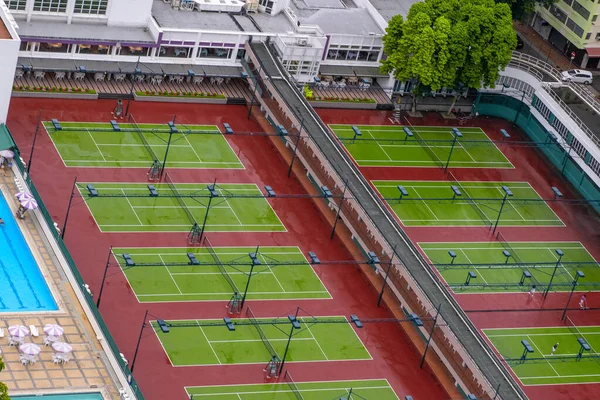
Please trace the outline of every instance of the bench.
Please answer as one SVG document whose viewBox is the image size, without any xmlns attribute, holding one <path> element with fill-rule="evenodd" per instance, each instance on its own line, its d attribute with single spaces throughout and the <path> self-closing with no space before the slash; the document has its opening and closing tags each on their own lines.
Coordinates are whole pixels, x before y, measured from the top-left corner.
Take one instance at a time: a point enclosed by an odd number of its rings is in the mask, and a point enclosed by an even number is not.
<svg viewBox="0 0 600 400">
<path fill-rule="evenodd" d="M 276 193 L 274 191 L 271 186 L 265 186 L 265 190 L 267 194 L 267 197 L 276 197 Z"/>
<path fill-rule="evenodd" d="M 189 264 L 192 265 L 198 265 L 200 264 L 196 257 L 195 257 L 194 253 L 188 251 L 187 256 L 189 260 Z"/>
<path fill-rule="evenodd" d="M 160 195 L 154 186 L 154 185 L 149 184 L 147 186 L 149 190 L 151 198 L 152 197 L 157 197 Z"/>
<path fill-rule="evenodd" d="M 62 127 L 57 119 L 52 119 L 51 122 L 52 123 L 55 130 L 62 130 Z"/>
<path fill-rule="evenodd" d="M 223 123 L 223 127 L 224 127 L 226 135 L 227 134 L 233 134 L 234 132 L 233 130 L 228 123 Z"/>
<path fill-rule="evenodd" d="M 116 120 L 111 120 L 110 123 L 114 131 L 121 131 L 121 129 Z"/>
<path fill-rule="evenodd" d="M 170 133 L 177 133 L 178 131 L 177 127 L 176 127 L 174 122 L 169 120 L 168 125 L 170 129 Z"/>
<path fill-rule="evenodd" d="M 86 187 L 88 191 L 90 196 L 93 197 L 99 196 L 98 195 L 98 193 L 94 186 L 92 184 L 88 184 Z"/>
</svg>

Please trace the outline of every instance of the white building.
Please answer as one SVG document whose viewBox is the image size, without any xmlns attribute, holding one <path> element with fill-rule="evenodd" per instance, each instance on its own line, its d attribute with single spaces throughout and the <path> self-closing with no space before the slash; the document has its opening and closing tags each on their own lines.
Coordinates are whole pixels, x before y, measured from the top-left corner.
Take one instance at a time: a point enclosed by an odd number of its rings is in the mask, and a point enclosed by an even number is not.
<svg viewBox="0 0 600 400">
<path fill-rule="evenodd" d="M 328 75 L 352 75 L 382 79 L 385 86 L 392 86 L 387 76 L 379 72 L 378 66 L 383 53 L 382 37 L 389 18 L 398 13 L 406 14 L 411 5 L 418 0 L 272 0 L 128 0 L 0 0 L 6 3 L 18 25 L 17 33 L 21 38 L 18 65 L 25 68 L 85 66 L 88 71 L 99 70 L 117 71 L 117 63 L 136 63 L 138 59 L 152 70 L 154 64 L 167 65 L 159 71 L 167 73 L 191 70 L 207 74 L 218 73 L 227 76 L 239 76 L 244 43 L 251 39 L 269 39 L 275 44 L 285 66 L 299 82 L 312 82 L 319 72 Z"/>
</svg>

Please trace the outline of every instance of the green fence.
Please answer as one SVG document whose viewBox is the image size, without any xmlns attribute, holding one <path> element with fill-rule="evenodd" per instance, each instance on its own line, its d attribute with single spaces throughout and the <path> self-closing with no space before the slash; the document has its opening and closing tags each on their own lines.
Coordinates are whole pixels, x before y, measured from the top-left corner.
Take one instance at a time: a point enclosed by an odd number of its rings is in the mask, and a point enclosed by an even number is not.
<svg viewBox="0 0 600 400">
<path fill-rule="evenodd" d="M 485 94 L 479 93 L 473 107 L 473 112 L 477 112 L 481 115 L 486 115 L 498 117 L 514 122 L 518 126 L 528 135 L 530 140 L 538 143 L 538 149 L 545 154 L 551 162 L 586 200 L 600 200 L 600 189 L 581 168 L 569 153 L 562 148 L 555 140 L 553 135 L 549 133 L 530 111 L 530 105 L 523 103 L 519 100 L 511 97 L 498 94 Z M 591 206 L 600 214 L 600 204 L 595 203 Z M 589 154 L 583 159 L 589 162 L 590 158 Z M 550 118 L 556 118 L 551 113 Z"/>
<path fill-rule="evenodd" d="M 69 267 L 75 278 L 78 284 L 78 289 L 83 295 L 97 322 L 100 327 L 105 338 L 118 363 L 129 382 L 132 390 L 138 400 L 143 400 L 145 399 L 138 385 L 129 369 L 122 359 L 118 347 L 93 300 L 92 296 L 84 288 L 84 281 L 80 273 L 65 244 L 57 231 L 54 227 L 54 223 L 49 213 L 28 173 L 25 181 L 32 194 L 38 202 L 40 212 L 41 212 L 50 231 L 58 243 L 60 250 L 67 262 Z M 14 149 L 15 153 L 15 161 L 22 174 L 25 173 L 25 167 L 21 161 L 19 149 L 15 145 Z"/>
</svg>

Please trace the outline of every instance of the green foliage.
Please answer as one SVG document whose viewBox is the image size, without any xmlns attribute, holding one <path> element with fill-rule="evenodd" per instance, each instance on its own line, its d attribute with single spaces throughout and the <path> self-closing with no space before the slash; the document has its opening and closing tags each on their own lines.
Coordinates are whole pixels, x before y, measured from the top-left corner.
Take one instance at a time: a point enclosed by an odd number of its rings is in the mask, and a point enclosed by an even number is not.
<svg viewBox="0 0 600 400">
<path fill-rule="evenodd" d="M 511 10 L 507 4 L 498 4 L 493 0 L 425 0 L 412 6 L 405 21 L 399 14 L 390 21 L 383 40 L 387 59 L 382 61 L 381 70 L 387 73 L 392 72 L 397 79 L 402 81 L 414 79 L 419 83 L 417 91 L 422 92 L 424 87 L 434 91 L 443 88 L 454 88 L 463 87 L 477 89 L 483 86 L 492 88 L 499 77 L 499 71 L 507 65 L 517 44 L 516 35 L 512 26 Z"/>
<path fill-rule="evenodd" d="M 0 382 L 0 400 L 10 400 L 10 398 L 8 394 L 8 388 L 4 383 Z M 5 367 L 5 365 L 1 357 L 0 358 L 0 373 Z"/>
<path fill-rule="evenodd" d="M 544 7 L 546 7 L 557 2 L 559 0 L 496 0 L 497 3 L 504 3 L 509 5 L 511 9 L 513 18 L 516 19 L 523 20 L 530 14 L 534 11 L 536 4 L 540 4 Z"/>
</svg>

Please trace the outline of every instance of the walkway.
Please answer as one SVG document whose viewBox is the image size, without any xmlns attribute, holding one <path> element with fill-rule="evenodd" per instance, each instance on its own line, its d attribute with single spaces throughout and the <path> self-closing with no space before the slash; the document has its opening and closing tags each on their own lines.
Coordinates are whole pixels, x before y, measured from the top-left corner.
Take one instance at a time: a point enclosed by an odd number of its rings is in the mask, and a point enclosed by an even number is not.
<svg viewBox="0 0 600 400">
<path fill-rule="evenodd" d="M 27 326 L 35 325 L 40 332 L 40 337 L 25 339 L 41 346 L 42 350 L 37 363 L 26 367 L 20 363 L 18 349 L 8 345 L 8 338 L 0 339 L 1 353 L 6 366 L 2 374 L 2 381 L 8 386 L 10 395 L 38 394 L 54 392 L 69 393 L 80 391 L 100 391 L 106 399 L 119 399 L 117 382 L 98 341 L 64 273 L 60 267 L 50 245 L 36 219 L 30 214 L 23 220 L 19 220 L 20 228 L 54 295 L 60 310 L 56 312 L 38 313 L 0 314 L 0 326 L 6 329 L 9 325 L 20 324 Z M 60 324 L 65 330 L 64 341 L 73 346 L 72 359 L 66 364 L 53 364 L 51 348 L 43 346 L 43 336 L 42 327 L 49 323 Z M 8 177 L 0 173 L 0 187 L 13 211 L 17 210 L 17 203 L 10 194 L 18 192 L 11 173 Z"/>
<path fill-rule="evenodd" d="M 405 266 L 420 284 L 422 289 L 427 295 L 432 304 L 441 305 L 443 317 L 480 369 L 491 383 L 500 384 L 500 397 L 506 399 L 527 398 L 523 392 L 491 356 L 491 351 L 475 333 L 476 329 L 449 294 L 442 291 L 432 275 L 427 272 L 420 260 L 414 256 L 414 250 L 409 246 L 410 240 L 405 237 L 401 229 L 394 221 L 394 217 L 390 215 L 385 206 L 378 202 L 368 188 L 368 183 L 356 168 L 343 155 L 344 151 L 337 148 L 321 120 L 294 87 L 280 73 L 273 56 L 263 42 L 252 42 L 250 45 L 256 57 L 260 60 L 261 66 L 269 77 L 272 84 L 294 112 L 298 120 L 303 120 L 305 129 L 310 134 L 311 138 L 328 160 L 331 166 L 342 179 L 347 179 L 349 189 L 353 197 L 358 201 L 389 243 L 394 243 Z"/>
</svg>

